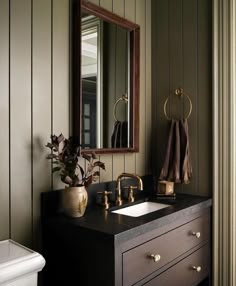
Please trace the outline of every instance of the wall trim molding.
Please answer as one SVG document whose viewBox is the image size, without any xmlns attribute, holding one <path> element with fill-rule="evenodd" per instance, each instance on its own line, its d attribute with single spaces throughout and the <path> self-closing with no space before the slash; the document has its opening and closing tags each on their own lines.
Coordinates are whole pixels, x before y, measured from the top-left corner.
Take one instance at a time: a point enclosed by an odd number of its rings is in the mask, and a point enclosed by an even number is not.
<svg viewBox="0 0 236 286">
<path fill-rule="evenodd" d="M 231 286 L 236 285 L 236 234 L 235 230 L 236 216 L 236 197 L 235 193 L 236 187 L 236 123 L 236 84 L 235 86 L 236 74 L 235 66 L 236 62 L 236 5 L 235 0 L 213 0 L 213 143 L 213 226 L 213 286 L 220 286 L 224 285 Z"/>
</svg>

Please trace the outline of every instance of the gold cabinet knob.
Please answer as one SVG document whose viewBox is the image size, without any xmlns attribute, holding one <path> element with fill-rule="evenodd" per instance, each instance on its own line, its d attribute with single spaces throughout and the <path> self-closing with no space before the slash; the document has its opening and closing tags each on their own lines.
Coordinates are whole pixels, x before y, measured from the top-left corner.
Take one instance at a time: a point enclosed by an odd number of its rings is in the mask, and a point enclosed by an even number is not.
<svg viewBox="0 0 236 286">
<path fill-rule="evenodd" d="M 192 232 L 192 235 L 196 237 L 196 238 L 200 238 L 201 234 L 200 232 Z"/>
<path fill-rule="evenodd" d="M 154 262 L 159 262 L 161 258 L 162 257 L 158 254 L 153 255 L 155 254 L 151 254 L 150 257 Z"/>
<path fill-rule="evenodd" d="M 201 272 L 201 266 L 194 266 L 191 268 L 197 272 Z"/>
</svg>

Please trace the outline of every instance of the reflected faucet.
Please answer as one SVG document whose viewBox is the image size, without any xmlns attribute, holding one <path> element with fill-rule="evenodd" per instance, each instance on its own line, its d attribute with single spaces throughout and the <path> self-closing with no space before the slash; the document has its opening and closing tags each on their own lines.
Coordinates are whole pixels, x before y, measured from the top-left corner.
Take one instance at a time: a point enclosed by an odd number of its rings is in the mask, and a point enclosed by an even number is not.
<svg viewBox="0 0 236 286">
<path fill-rule="evenodd" d="M 122 173 L 117 177 L 116 186 L 116 191 L 117 195 L 116 200 L 116 205 L 118 205 L 118 206 L 122 205 L 121 190 L 121 179 L 124 178 L 128 177 L 131 178 L 136 178 L 138 182 L 138 188 L 139 190 L 143 190 L 143 183 L 141 177 L 135 174 L 126 173 Z"/>
</svg>

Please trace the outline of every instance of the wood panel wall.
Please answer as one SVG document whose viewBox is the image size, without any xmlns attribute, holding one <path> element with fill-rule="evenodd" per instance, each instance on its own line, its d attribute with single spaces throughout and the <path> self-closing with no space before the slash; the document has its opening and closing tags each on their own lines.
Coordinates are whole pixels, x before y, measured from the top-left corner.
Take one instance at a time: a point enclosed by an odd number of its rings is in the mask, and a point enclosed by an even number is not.
<svg viewBox="0 0 236 286">
<path fill-rule="evenodd" d="M 176 185 L 177 191 L 199 195 L 208 195 L 212 194 L 212 87 L 212 74 L 211 70 L 212 62 L 212 31 L 211 24 L 212 20 L 211 11 L 212 7 L 211 0 L 152 0 L 152 75 L 153 101 L 152 108 L 153 154 L 156 154 L 153 161 L 153 172 L 158 178 L 163 163 L 167 141 L 169 124 L 168 120 L 164 117 L 163 106 L 167 96 L 172 95 L 169 101 L 167 109 L 169 116 L 180 117 L 184 117 L 188 112 L 189 106 L 188 101 L 180 99 L 173 95 L 175 89 L 179 87 L 183 87 L 190 97 L 193 105 L 192 113 L 188 120 L 189 127 L 190 145 L 193 169 L 193 177 L 189 185 Z"/>
<path fill-rule="evenodd" d="M 10 238 L 30 247 L 37 248 L 37 242 L 40 235 L 40 193 L 52 189 L 57 189 L 63 187 L 57 177 L 51 175 L 50 164 L 45 158 L 47 152 L 45 145 L 50 138 L 51 133 L 62 133 L 67 136 L 70 129 L 70 109 L 69 84 L 70 80 L 69 63 L 69 0 L 0 0 L 0 123 L 1 153 L 0 168 L 0 240 Z M 137 23 L 141 26 L 141 49 L 140 108 L 140 152 L 136 154 L 101 155 L 101 160 L 105 162 L 107 171 L 102 173 L 101 182 L 114 180 L 122 171 L 138 173 L 140 175 L 150 174 L 151 120 L 151 0 L 101 0 L 93 2 L 128 19 Z"/>
</svg>

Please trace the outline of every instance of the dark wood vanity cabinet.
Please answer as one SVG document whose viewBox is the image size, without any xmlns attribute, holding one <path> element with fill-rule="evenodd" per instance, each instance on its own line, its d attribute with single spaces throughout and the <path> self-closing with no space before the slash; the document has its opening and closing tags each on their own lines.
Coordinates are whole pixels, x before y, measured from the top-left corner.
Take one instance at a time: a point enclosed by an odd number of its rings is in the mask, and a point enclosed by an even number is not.
<svg viewBox="0 0 236 286">
<path fill-rule="evenodd" d="M 133 227 L 125 232 L 112 235 L 110 216 L 114 216 L 114 234 L 117 230 L 117 222 L 122 227 L 124 223 L 129 224 L 133 218 L 108 213 L 104 215 L 104 224 L 109 225 L 109 234 L 105 233 L 106 225 L 102 227 L 104 231 L 98 231 L 101 220 L 97 214 L 98 222 L 89 228 L 86 222 L 90 219 L 83 220 L 60 218 L 49 220 L 44 224 L 44 254 L 46 258 L 45 277 L 45 285 L 65 285 L 91 286 L 95 285 L 112 286 L 129 286 L 133 285 L 158 286 L 182 286 L 199 285 L 205 278 L 210 277 L 211 267 L 211 210 L 209 206 L 195 211 L 186 209 L 183 213 L 179 211 L 173 216 L 166 217 L 158 223 L 158 227 L 153 227 L 157 221 L 149 221 L 149 232 L 140 222 L 140 226 Z M 142 221 L 142 217 L 138 218 Z"/>
<path fill-rule="evenodd" d="M 143 284 L 146 285 L 176 285 L 174 286 L 192 285 L 208 276 L 209 270 L 209 256 L 210 224 L 210 218 L 208 213 L 205 213 L 196 218 L 173 229 L 168 229 L 166 233 L 162 234 L 127 251 L 123 252 L 122 259 L 123 286 L 129 286 L 134 285 L 143 279 L 156 272 L 161 274 L 156 277 L 149 282 Z M 168 270 L 162 272 L 162 270 L 167 268 Z M 141 282 L 137 285 L 143 285 Z M 154 261 L 155 256 L 157 261 Z"/>
</svg>

